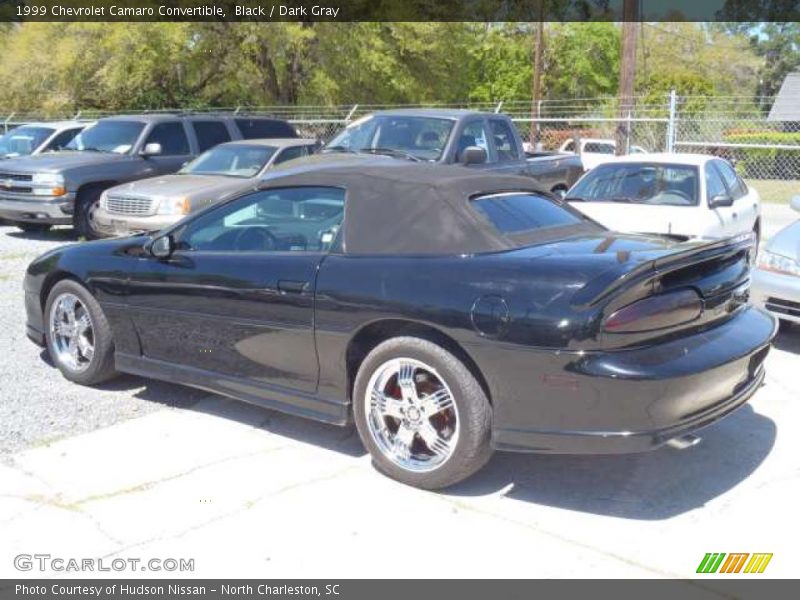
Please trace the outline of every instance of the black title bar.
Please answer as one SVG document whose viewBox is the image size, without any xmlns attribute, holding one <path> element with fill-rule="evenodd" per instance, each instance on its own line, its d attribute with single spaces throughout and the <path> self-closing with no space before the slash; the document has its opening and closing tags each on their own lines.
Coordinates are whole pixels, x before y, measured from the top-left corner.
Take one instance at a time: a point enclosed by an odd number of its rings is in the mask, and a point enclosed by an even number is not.
<svg viewBox="0 0 800 600">
<path fill-rule="evenodd" d="M 348 22 L 369 21 L 432 21 L 445 22 L 466 21 L 489 22 L 514 21 L 525 22 L 548 21 L 623 21 L 624 0 L 287 0 L 280 1 L 261 0 L 0 0 L 0 21 L 54 21 L 58 22 L 103 21 L 143 22 L 172 21 L 268 22 L 279 21 L 309 22 L 316 21 Z M 634 0 L 636 21 L 753 22 L 783 22 L 800 20 L 800 0 Z"/>
<path fill-rule="evenodd" d="M 60 579 L 0 580 L 0 600 L 84 600 L 92 598 L 103 600 L 133 600 L 175 598 L 187 598 L 211 600 L 251 600 L 278 599 L 309 600 L 323 598 L 330 600 L 407 600 L 411 598 L 422 600 L 452 598 L 460 600 L 484 600 L 574 598 L 672 600 L 710 600 L 753 599 L 762 600 L 798 598 L 798 580 L 758 580 L 739 578 L 723 579 L 671 580 L 382 580 L 295 580 L 149 579 Z"/>
</svg>

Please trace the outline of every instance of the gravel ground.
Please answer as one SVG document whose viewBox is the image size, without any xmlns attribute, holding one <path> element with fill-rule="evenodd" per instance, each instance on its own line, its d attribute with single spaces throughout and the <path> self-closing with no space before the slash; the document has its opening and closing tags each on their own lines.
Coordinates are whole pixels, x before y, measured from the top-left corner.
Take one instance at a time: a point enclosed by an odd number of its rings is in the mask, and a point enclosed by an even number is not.
<svg viewBox="0 0 800 600">
<path fill-rule="evenodd" d="M 43 234 L 28 234 L 6 225 L 0 225 L 0 358 L 0 460 L 21 449 L 47 444 L 58 439 L 108 426 L 118 421 L 155 411 L 166 406 L 187 406 L 209 394 L 197 390 L 132 376 L 125 376 L 98 388 L 81 387 L 66 381 L 41 349 L 29 341 L 25 335 L 22 284 L 25 269 L 30 261 L 50 248 L 73 241 L 71 228 L 58 228 Z"/>
<path fill-rule="evenodd" d="M 30 261 L 50 248 L 75 241 L 70 228 L 57 228 L 42 234 L 24 233 L 13 227 L 0 223 L 0 358 L 0 432 L 0 461 L 21 449 L 44 445 L 62 438 L 108 426 L 119 421 L 173 406 L 189 406 L 208 396 L 206 392 L 161 382 L 126 375 L 99 387 L 89 388 L 72 384 L 63 378 L 44 352 L 26 338 L 22 286 L 25 269 Z M 764 205 L 764 234 L 766 239 L 798 216 L 788 206 Z M 790 351 L 798 352 L 794 346 Z"/>
</svg>

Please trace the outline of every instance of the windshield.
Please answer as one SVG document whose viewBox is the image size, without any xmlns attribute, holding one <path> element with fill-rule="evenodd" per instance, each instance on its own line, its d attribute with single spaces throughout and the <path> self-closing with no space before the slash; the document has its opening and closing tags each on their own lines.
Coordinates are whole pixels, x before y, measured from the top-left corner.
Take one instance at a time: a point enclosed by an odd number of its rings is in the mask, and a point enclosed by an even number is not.
<svg viewBox="0 0 800 600">
<path fill-rule="evenodd" d="M 569 191 L 566 200 L 597 202 L 622 202 L 654 205 L 687 206 L 697 205 L 698 196 L 698 177 L 697 168 L 693 166 L 638 163 L 611 163 L 598 166 L 592 170 Z"/>
<path fill-rule="evenodd" d="M 0 138 L 0 156 L 16 156 L 29 155 L 45 142 L 53 133 L 55 129 L 44 127 L 26 126 L 22 126 L 7 133 Z"/>
<path fill-rule="evenodd" d="M 449 119 L 426 117 L 377 115 L 363 118 L 350 125 L 326 145 L 326 151 L 372 152 L 403 155 L 418 160 L 435 161 L 440 159 L 455 122 Z"/>
<path fill-rule="evenodd" d="M 277 150 L 273 146 L 218 146 L 204 153 L 180 170 L 179 174 L 219 175 L 246 178 L 257 176 Z"/>
<path fill-rule="evenodd" d="M 138 121 L 124 121 L 113 120 L 109 121 L 100 121 L 84 130 L 64 147 L 68 150 L 77 150 L 126 154 L 132 149 L 144 128 L 145 124 Z"/>
</svg>

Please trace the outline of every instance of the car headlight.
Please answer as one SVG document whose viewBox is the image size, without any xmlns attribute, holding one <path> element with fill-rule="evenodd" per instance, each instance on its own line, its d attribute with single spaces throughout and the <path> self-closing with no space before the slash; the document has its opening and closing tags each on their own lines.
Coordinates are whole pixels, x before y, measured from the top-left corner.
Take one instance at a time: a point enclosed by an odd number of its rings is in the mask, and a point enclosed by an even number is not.
<svg viewBox="0 0 800 600">
<path fill-rule="evenodd" d="M 109 192 L 105 191 L 101 194 L 99 201 L 99 207 L 105 210 L 109 209 L 108 208 L 108 193 Z"/>
<path fill-rule="evenodd" d="M 67 194 L 63 175 L 48 173 L 41 173 L 32 175 L 32 182 L 33 186 L 32 191 L 33 195 L 48 196 L 62 196 Z"/>
<path fill-rule="evenodd" d="M 173 198 L 160 201 L 158 209 L 158 214 L 163 215 L 188 215 L 191 209 L 191 203 L 189 198 L 183 197 L 185 198 Z"/>
<path fill-rule="evenodd" d="M 758 261 L 758 267 L 763 270 L 782 274 L 796 276 L 800 277 L 800 263 L 791 258 L 770 252 L 765 250 L 760 255 Z"/>
</svg>

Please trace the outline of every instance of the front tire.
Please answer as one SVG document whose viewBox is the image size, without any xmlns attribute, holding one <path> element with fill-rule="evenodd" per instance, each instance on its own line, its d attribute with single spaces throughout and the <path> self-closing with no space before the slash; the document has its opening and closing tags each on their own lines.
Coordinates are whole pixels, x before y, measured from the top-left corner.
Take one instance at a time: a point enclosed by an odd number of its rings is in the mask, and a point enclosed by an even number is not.
<svg viewBox="0 0 800 600">
<path fill-rule="evenodd" d="M 370 453 L 376 468 L 388 476 L 405 484 L 425 489 L 441 489 L 466 479 L 486 464 L 492 453 L 490 442 L 491 426 L 491 408 L 485 392 L 468 368 L 457 358 L 441 347 L 427 340 L 413 337 L 397 337 L 383 342 L 371 351 L 360 366 L 354 386 L 353 407 L 356 425 L 363 443 Z"/>
<path fill-rule="evenodd" d="M 88 240 L 93 240 L 102 237 L 95 227 L 94 215 L 99 206 L 100 198 L 103 190 L 98 188 L 90 188 L 79 193 L 75 203 L 75 213 L 73 226 L 78 237 L 82 237 Z"/>
<path fill-rule="evenodd" d="M 62 280 L 55 285 L 50 292 L 45 307 L 45 334 L 48 351 L 55 364 L 68 380 L 84 385 L 95 385 L 112 378 L 117 374 L 114 368 L 114 348 L 111 328 L 98 302 L 86 288 L 72 280 Z"/>
</svg>

